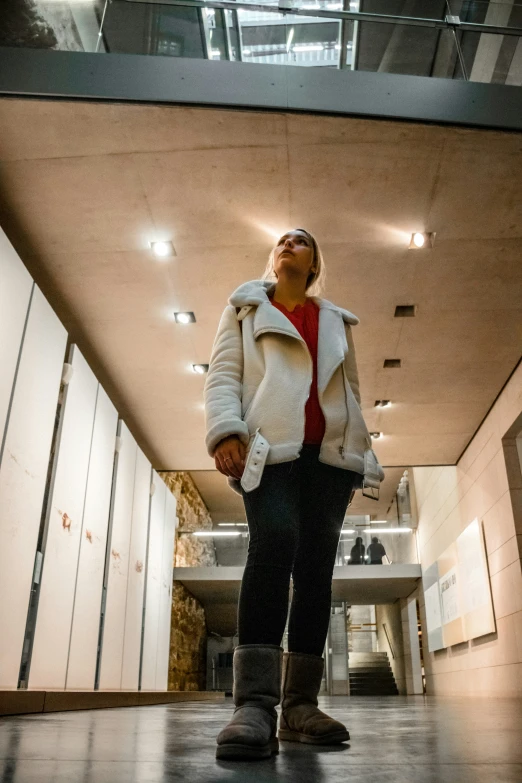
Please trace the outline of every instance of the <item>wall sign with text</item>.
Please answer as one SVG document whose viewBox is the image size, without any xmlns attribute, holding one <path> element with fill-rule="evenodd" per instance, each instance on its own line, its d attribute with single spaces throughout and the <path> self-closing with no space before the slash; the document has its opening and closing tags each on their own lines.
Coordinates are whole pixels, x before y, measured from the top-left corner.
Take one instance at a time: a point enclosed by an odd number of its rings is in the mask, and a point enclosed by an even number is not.
<svg viewBox="0 0 522 783">
<path fill-rule="evenodd" d="M 429 652 L 433 651 L 476 638 L 495 631 L 495 620 L 491 595 L 486 553 L 481 525 L 475 518 L 459 536 L 430 567 L 423 571 L 423 586 L 425 599 Z"/>
</svg>

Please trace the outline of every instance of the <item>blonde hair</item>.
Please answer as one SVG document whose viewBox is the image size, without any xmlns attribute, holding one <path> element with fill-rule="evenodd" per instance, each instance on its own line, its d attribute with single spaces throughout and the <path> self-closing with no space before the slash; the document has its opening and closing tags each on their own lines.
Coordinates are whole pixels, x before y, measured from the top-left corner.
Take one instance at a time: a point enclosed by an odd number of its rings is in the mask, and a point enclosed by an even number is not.
<svg viewBox="0 0 522 783">
<path fill-rule="evenodd" d="M 305 229 L 301 228 L 297 228 L 292 231 L 300 231 L 304 233 L 311 242 L 312 252 L 312 266 L 315 261 L 316 271 L 311 273 L 308 277 L 305 289 L 308 295 L 321 297 L 325 289 L 326 271 L 324 260 L 320 247 L 314 235 Z M 274 268 L 275 252 L 277 245 L 270 252 L 267 265 L 261 279 L 266 280 L 277 280 Z"/>
</svg>

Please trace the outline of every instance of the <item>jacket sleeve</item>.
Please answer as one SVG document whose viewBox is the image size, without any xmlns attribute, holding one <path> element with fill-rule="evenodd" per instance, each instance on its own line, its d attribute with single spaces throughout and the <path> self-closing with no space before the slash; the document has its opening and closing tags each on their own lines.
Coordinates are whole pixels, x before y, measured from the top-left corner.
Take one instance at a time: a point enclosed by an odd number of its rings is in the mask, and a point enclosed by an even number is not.
<svg viewBox="0 0 522 783">
<path fill-rule="evenodd" d="M 241 330 L 234 307 L 228 305 L 223 312 L 214 341 L 204 390 L 206 428 L 206 445 L 209 455 L 213 457 L 217 445 L 222 439 L 231 435 L 237 435 L 246 446 L 249 440 L 248 425 L 242 420 L 241 409 L 241 395 L 243 368 L 243 347 Z"/>
<path fill-rule="evenodd" d="M 346 329 L 346 335 L 348 347 L 348 353 L 345 362 L 346 375 L 355 398 L 361 408 L 361 399 L 359 385 L 359 381 L 354 344 L 351 327 L 347 324 Z"/>
</svg>

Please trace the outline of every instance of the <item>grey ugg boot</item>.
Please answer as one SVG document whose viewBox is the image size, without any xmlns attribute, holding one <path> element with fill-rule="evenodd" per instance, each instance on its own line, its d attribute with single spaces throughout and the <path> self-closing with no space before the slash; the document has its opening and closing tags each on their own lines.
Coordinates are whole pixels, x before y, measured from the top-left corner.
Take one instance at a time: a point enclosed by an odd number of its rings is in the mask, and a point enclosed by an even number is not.
<svg viewBox="0 0 522 783">
<path fill-rule="evenodd" d="M 267 758 L 280 750 L 276 734 L 277 720 L 276 705 L 280 703 L 282 659 L 283 649 L 275 645 L 249 644 L 236 647 L 233 658 L 233 699 L 236 706 L 231 721 L 218 735 L 217 742 L 216 759 L 260 759 Z"/>
<path fill-rule="evenodd" d="M 337 744 L 349 739 L 350 735 L 345 726 L 319 710 L 317 696 L 320 689 L 324 668 L 324 658 L 315 655 L 289 652 L 285 652 L 283 659 L 282 709 L 279 727 L 279 739 L 319 745 Z"/>
</svg>

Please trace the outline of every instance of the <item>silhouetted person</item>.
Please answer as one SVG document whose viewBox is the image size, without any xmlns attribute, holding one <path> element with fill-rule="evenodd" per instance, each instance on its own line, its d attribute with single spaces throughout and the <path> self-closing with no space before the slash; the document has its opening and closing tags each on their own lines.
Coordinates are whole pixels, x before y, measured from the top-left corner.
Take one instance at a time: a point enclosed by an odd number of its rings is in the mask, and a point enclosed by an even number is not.
<svg viewBox="0 0 522 783">
<path fill-rule="evenodd" d="M 351 548 L 349 564 L 353 565 L 360 564 L 364 564 L 365 548 L 362 537 L 357 537 L 356 540 L 355 545 Z"/>
<path fill-rule="evenodd" d="M 370 564 L 382 564 L 382 558 L 387 554 L 384 547 L 377 537 L 373 537 L 371 543 L 368 547 L 368 552 L 369 560 Z"/>
</svg>

